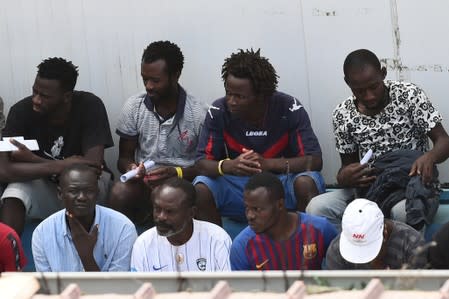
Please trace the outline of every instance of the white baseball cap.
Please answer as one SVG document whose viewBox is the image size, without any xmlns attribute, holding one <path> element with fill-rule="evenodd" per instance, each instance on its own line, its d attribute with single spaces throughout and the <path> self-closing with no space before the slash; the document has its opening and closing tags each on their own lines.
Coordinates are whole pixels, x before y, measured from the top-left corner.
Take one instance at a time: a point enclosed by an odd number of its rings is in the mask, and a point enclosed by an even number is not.
<svg viewBox="0 0 449 299">
<path fill-rule="evenodd" d="M 352 263 L 367 263 L 373 260 L 379 254 L 383 241 L 384 215 L 376 203 L 366 199 L 359 198 L 352 201 L 345 209 L 342 219 L 342 232 L 340 236 L 340 241 L 339 246 L 342 257 L 346 260 Z"/>
</svg>

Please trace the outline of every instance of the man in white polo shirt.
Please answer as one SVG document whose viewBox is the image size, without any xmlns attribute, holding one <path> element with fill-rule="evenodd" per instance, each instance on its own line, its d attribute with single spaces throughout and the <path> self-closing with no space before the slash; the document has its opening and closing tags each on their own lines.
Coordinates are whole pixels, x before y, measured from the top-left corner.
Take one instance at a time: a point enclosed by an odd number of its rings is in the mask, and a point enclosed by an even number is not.
<svg viewBox="0 0 449 299">
<path fill-rule="evenodd" d="M 192 184 L 185 180 L 177 178 L 171 178 L 154 190 L 151 197 L 153 205 L 153 214 L 155 226 L 139 236 L 133 247 L 131 259 L 131 270 L 148 272 L 153 271 L 162 272 L 199 271 L 230 271 L 230 254 L 231 240 L 228 234 L 220 227 L 214 224 L 193 219 L 196 207 L 195 206 L 196 192 Z"/>
</svg>

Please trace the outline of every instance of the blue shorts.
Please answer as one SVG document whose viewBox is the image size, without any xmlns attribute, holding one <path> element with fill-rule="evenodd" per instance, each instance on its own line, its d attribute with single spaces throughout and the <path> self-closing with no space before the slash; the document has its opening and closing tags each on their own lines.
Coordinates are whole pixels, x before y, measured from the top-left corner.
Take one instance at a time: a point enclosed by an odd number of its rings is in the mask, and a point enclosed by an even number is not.
<svg viewBox="0 0 449 299">
<path fill-rule="evenodd" d="M 211 192 L 214 198 L 217 207 L 221 216 L 224 217 L 228 217 L 235 220 L 246 222 L 245 209 L 243 202 L 243 189 L 250 177 L 242 176 L 225 175 L 216 178 L 212 178 L 205 176 L 197 176 L 193 182 L 194 185 L 201 183 L 205 184 Z M 297 202 L 294 191 L 293 183 L 298 176 L 307 176 L 313 179 L 320 194 L 325 191 L 325 185 L 324 180 L 320 172 L 310 171 L 301 173 L 285 175 L 285 174 L 276 176 L 281 180 L 284 187 L 285 193 L 285 205 L 287 209 L 296 210 Z"/>
</svg>

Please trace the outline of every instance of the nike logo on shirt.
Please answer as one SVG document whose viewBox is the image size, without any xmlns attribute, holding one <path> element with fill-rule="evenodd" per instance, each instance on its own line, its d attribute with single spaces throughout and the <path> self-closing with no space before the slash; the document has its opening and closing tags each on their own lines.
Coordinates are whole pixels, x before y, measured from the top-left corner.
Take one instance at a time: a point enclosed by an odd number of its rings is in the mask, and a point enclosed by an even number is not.
<svg viewBox="0 0 449 299">
<path fill-rule="evenodd" d="M 269 259 L 266 259 L 265 261 L 259 264 L 256 264 L 256 269 L 260 270 L 261 268 L 262 270 L 263 266 L 269 262 Z"/>
<path fill-rule="evenodd" d="M 157 267 L 154 265 L 153 264 L 153 269 L 154 271 L 158 271 L 168 266 L 169 265 L 165 265 L 163 266 Z"/>
</svg>

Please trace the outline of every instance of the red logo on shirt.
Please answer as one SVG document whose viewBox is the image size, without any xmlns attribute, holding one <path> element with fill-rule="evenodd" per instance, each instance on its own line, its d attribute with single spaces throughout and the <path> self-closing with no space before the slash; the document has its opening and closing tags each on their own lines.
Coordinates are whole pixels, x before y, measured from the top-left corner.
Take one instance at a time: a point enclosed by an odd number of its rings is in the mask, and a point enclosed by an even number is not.
<svg viewBox="0 0 449 299">
<path fill-rule="evenodd" d="M 184 130 L 186 131 L 181 132 L 179 136 L 179 140 L 183 142 L 185 144 L 189 146 L 191 146 L 192 142 L 192 141 L 189 136 L 188 131 L 189 130 Z"/>
</svg>

